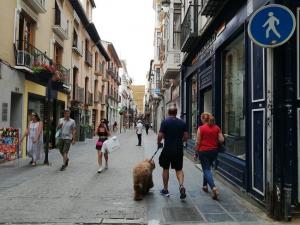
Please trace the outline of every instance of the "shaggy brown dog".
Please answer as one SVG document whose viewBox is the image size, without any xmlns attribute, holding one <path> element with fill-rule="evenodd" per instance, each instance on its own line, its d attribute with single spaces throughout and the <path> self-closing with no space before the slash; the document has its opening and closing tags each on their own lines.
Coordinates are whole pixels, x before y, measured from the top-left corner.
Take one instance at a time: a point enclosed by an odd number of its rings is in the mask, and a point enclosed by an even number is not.
<svg viewBox="0 0 300 225">
<path fill-rule="evenodd" d="M 152 172 L 155 168 L 155 164 L 153 160 L 150 160 L 146 159 L 135 166 L 133 170 L 133 174 L 134 200 L 139 201 L 137 200 L 142 200 L 143 196 L 144 195 L 149 192 L 150 189 L 154 186 L 152 178 Z"/>
</svg>

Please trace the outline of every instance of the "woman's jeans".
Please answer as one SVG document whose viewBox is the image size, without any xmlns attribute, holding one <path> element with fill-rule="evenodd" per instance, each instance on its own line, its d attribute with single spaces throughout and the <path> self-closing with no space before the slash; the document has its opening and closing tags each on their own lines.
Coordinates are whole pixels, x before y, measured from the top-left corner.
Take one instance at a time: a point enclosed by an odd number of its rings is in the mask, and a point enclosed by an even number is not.
<svg viewBox="0 0 300 225">
<path fill-rule="evenodd" d="M 213 161 L 215 161 L 217 157 L 218 153 L 218 151 L 216 150 L 212 150 L 208 151 L 198 151 L 198 157 L 200 161 L 202 167 L 203 173 L 203 186 L 207 186 L 208 183 L 210 187 L 212 190 L 215 186 L 212 174 L 211 168 L 213 164 Z"/>
</svg>

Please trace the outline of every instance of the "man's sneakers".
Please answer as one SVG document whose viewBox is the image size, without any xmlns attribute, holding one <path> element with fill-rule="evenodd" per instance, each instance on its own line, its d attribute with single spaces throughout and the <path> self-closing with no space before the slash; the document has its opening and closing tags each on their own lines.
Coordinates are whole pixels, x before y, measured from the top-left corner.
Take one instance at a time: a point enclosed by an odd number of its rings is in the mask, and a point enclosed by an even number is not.
<svg viewBox="0 0 300 225">
<path fill-rule="evenodd" d="M 186 197 L 186 191 L 184 187 L 183 186 L 182 184 L 179 188 L 180 194 L 180 199 L 185 199 Z"/>
<path fill-rule="evenodd" d="M 165 197 L 169 197 L 170 195 L 168 190 L 162 189 L 161 191 L 160 189 L 160 194 Z"/>
</svg>

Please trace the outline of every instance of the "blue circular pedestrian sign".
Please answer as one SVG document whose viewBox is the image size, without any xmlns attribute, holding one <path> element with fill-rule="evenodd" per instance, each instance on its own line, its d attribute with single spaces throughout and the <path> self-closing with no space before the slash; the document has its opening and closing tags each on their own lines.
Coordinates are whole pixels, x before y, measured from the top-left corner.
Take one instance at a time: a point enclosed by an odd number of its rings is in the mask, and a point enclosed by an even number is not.
<svg viewBox="0 0 300 225">
<path fill-rule="evenodd" d="M 270 4 L 261 8 L 254 13 L 251 17 L 249 21 L 248 28 L 248 33 L 252 41 L 261 47 L 270 48 L 276 47 L 281 45 L 288 41 L 293 34 L 295 30 L 296 24 L 296 20 L 294 15 L 292 11 L 286 7 L 278 4 Z"/>
</svg>

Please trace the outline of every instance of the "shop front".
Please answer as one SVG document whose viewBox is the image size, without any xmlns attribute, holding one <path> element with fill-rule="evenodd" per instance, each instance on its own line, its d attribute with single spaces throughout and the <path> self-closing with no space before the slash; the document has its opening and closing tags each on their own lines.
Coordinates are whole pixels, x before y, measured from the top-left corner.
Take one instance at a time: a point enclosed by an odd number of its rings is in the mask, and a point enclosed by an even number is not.
<svg viewBox="0 0 300 225">
<path fill-rule="evenodd" d="M 190 52 L 189 62 L 186 62 L 183 72 L 184 102 L 182 110 L 184 111 L 191 138 L 188 142 L 186 149 L 188 153 L 194 153 L 193 147 L 195 143 L 198 126 L 201 125 L 200 116 L 202 112 L 210 112 L 215 116 L 217 124 L 221 127 L 225 137 L 225 144 L 227 148 L 227 152 L 219 154 L 217 164 L 217 172 L 223 177 L 238 188 L 250 193 L 257 200 L 265 205 L 266 181 L 266 134 L 266 117 L 267 113 L 266 98 L 266 70 L 265 66 L 266 56 L 263 50 L 251 42 L 247 34 L 246 27 L 248 18 L 251 13 L 247 11 L 247 3 L 234 11 L 229 9 L 229 5 L 225 6 L 222 16 L 227 22 L 225 27 L 222 20 L 219 24 L 214 23 L 214 27 L 207 30 L 219 30 L 220 26 L 224 27 L 220 33 L 213 32 L 207 33 L 206 39 L 202 38 L 197 51 Z"/>
<path fill-rule="evenodd" d="M 45 94 L 46 96 L 46 87 L 38 84 L 31 81 L 25 80 L 24 104 L 24 109 L 23 130 L 25 130 L 29 123 L 31 116 L 31 112 L 37 112 L 40 118 L 43 123 L 44 129 L 44 139 L 45 141 L 46 129 L 48 123 L 47 119 L 47 115 L 49 114 L 50 122 L 51 123 L 50 128 L 50 139 L 49 148 L 55 148 L 55 133 L 57 125 L 58 125 L 59 119 L 63 117 L 63 111 L 67 105 L 67 95 L 61 92 L 53 90 L 53 95 L 54 99 L 49 110 L 49 104 L 47 104 Z M 24 141 L 22 148 L 22 156 L 26 158 L 26 145 Z"/>
</svg>

